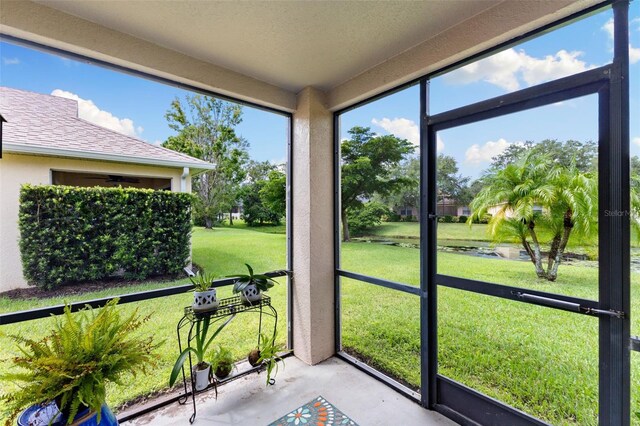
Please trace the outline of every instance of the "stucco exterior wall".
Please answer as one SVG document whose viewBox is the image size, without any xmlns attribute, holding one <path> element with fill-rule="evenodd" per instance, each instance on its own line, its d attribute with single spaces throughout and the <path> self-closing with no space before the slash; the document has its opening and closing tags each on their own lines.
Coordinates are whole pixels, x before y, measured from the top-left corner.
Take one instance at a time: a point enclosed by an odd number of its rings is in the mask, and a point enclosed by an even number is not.
<svg viewBox="0 0 640 426">
<path fill-rule="evenodd" d="M 182 169 L 178 169 L 74 159 L 69 159 L 53 157 L 44 157 L 3 153 L 3 157 L 0 161 L 0 292 L 28 286 L 23 276 L 19 249 L 18 244 L 19 238 L 18 219 L 20 186 L 25 183 L 36 184 L 51 184 L 51 170 L 95 172 L 124 175 L 132 175 L 167 178 L 171 179 L 171 191 L 180 192 Z M 191 180 L 190 175 L 187 179 L 187 191 L 191 192 Z"/>
</svg>

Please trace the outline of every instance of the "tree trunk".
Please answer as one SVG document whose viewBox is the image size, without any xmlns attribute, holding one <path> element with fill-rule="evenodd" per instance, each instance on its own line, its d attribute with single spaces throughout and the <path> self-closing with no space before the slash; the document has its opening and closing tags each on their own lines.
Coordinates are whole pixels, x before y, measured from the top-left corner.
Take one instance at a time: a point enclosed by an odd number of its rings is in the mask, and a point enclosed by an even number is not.
<svg viewBox="0 0 640 426">
<path fill-rule="evenodd" d="M 527 241 L 525 237 L 522 237 L 521 239 L 521 243 L 528 255 L 529 255 L 532 262 L 535 266 L 535 255 L 530 245 Z"/>
<path fill-rule="evenodd" d="M 230 226 L 233 226 L 233 208 L 231 208 L 229 212 L 230 214 L 229 218 L 229 222 Z"/>
<path fill-rule="evenodd" d="M 553 268 L 555 259 L 559 249 L 560 243 L 562 236 L 558 234 L 557 234 L 553 237 L 548 257 L 548 262 L 547 271 L 549 272 Z"/>
<path fill-rule="evenodd" d="M 559 266 L 562 256 L 567 245 L 573 227 L 572 214 L 572 210 L 568 210 L 565 214 L 564 221 L 564 230 L 562 238 L 559 245 L 558 250 L 555 256 L 555 262 L 552 268 L 548 272 L 548 281 L 555 281 L 557 278 L 557 274 Z"/>
<path fill-rule="evenodd" d="M 204 219 L 205 223 L 205 228 L 207 229 L 211 229 L 212 227 L 212 222 L 211 218 L 207 215 Z"/>
<path fill-rule="evenodd" d="M 346 242 L 350 241 L 350 236 L 348 224 L 347 214 L 345 209 L 343 208 L 341 212 L 342 225 L 343 229 L 343 242 Z"/>
<path fill-rule="evenodd" d="M 542 265 L 542 259 L 540 247 L 538 239 L 536 234 L 534 230 L 534 222 L 532 221 L 529 225 L 529 231 L 533 241 L 534 249 L 533 248 L 535 260 L 534 263 L 536 271 L 537 276 L 540 278 L 547 278 L 547 274 L 544 269 Z"/>
</svg>

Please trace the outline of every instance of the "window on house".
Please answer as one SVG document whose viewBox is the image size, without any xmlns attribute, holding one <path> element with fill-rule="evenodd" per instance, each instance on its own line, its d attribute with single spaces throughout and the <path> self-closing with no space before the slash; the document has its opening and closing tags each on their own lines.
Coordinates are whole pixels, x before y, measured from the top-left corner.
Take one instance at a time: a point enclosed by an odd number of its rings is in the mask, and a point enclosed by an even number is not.
<svg viewBox="0 0 640 426">
<path fill-rule="evenodd" d="M 52 184 L 57 185 L 61 185 L 83 187 L 93 187 L 97 186 L 106 187 L 128 187 L 171 191 L 172 179 L 170 178 L 153 177 L 130 175 L 91 173 L 78 172 L 52 171 Z"/>
</svg>

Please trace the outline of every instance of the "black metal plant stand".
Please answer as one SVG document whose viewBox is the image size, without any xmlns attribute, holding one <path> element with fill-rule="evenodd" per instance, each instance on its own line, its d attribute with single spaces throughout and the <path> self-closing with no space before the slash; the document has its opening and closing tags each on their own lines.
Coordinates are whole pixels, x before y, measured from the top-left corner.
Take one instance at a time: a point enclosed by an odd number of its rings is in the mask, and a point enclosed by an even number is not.
<svg viewBox="0 0 640 426">
<path fill-rule="evenodd" d="M 179 348 L 179 353 L 182 353 L 183 349 L 181 334 L 182 329 L 189 327 L 188 338 L 186 345 L 188 346 L 195 336 L 193 334 L 194 326 L 204 319 L 211 318 L 210 326 L 213 330 L 213 324 L 226 318 L 232 315 L 244 312 L 253 312 L 259 314 L 259 322 L 257 338 L 257 348 L 260 349 L 260 336 L 262 331 L 263 315 L 274 317 L 273 338 L 275 338 L 278 318 L 276 309 L 271 304 L 271 300 L 269 296 L 262 294 L 261 300 L 254 302 L 245 302 L 238 296 L 221 299 L 217 308 L 203 312 L 195 312 L 190 305 L 184 308 L 184 315 L 178 323 L 176 330 L 177 332 Z M 191 396 L 193 407 L 193 413 L 190 419 L 190 423 L 194 422 L 196 415 L 196 407 L 195 396 L 197 392 L 204 392 L 216 386 L 215 380 L 204 389 L 200 391 L 196 391 L 195 386 L 195 376 L 193 372 L 192 356 L 189 352 L 189 371 L 191 372 L 189 381 L 191 385 Z M 184 393 L 184 397 L 178 401 L 182 405 L 186 404 L 189 396 L 187 385 L 187 379 L 184 364 L 182 370 Z"/>
</svg>

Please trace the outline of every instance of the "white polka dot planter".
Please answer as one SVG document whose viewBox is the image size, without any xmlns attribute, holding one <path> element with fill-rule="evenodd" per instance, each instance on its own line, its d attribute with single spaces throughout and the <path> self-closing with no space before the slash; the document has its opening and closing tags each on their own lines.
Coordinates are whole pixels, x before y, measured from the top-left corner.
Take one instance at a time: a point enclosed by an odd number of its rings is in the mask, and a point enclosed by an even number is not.
<svg viewBox="0 0 640 426">
<path fill-rule="evenodd" d="M 193 311 L 199 312 L 211 310 L 216 308 L 219 306 L 219 302 L 216 296 L 216 289 L 212 289 L 202 292 L 194 292 L 194 300 L 192 305 Z"/>
<path fill-rule="evenodd" d="M 249 284 L 242 292 L 242 293 L 241 297 L 243 301 L 250 302 L 256 302 L 261 300 L 261 293 L 259 289 L 257 288 L 255 284 Z"/>
</svg>

